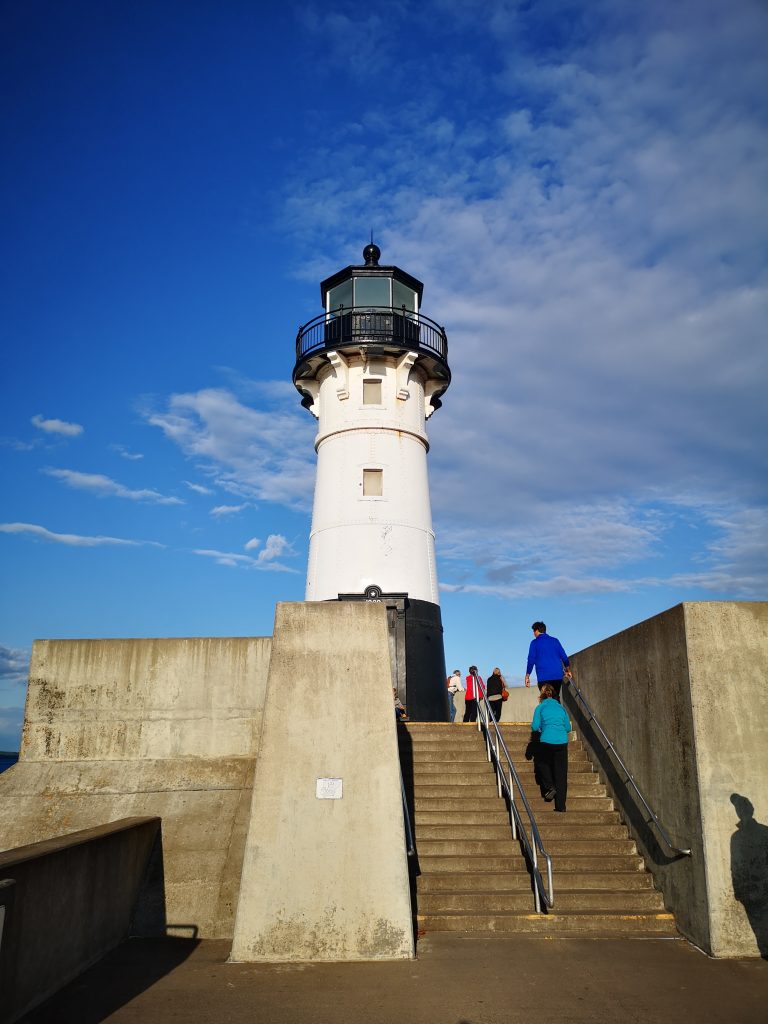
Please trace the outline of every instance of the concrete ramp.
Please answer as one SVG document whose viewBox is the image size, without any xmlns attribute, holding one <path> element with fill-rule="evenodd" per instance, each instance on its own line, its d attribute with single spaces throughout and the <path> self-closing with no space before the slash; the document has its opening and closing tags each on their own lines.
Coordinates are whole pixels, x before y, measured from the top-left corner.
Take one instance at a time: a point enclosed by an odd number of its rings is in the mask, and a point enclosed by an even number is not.
<svg viewBox="0 0 768 1024">
<path fill-rule="evenodd" d="M 406 959 L 415 956 L 385 607 L 375 603 L 315 602 L 277 605 L 266 700 L 231 958 L 236 961 L 345 961 Z"/>
</svg>

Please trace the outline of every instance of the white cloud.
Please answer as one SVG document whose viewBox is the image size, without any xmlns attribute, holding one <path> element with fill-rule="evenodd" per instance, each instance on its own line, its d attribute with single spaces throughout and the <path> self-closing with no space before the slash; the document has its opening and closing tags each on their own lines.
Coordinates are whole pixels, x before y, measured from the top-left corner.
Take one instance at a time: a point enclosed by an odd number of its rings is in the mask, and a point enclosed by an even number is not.
<svg viewBox="0 0 768 1024">
<path fill-rule="evenodd" d="M 210 495 L 214 493 L 212 489 L 199 484 L 184 480 L 184 482 L 187 487 L 194 492 L 203 495 Z"/>
<path fill-rule="evenodd" d="M 231 567 L 245 567 L 265 571 L 296 573 L 300 571 L 277 560 L 286 557 L 294 557 L 296 553 L 289 541 L 284 536 L 277 534 L 269 534 L 264 547 L 255 558 L 250 555 L 230 552 L 224 552 L 214 549 L 196 549 L 194 553 L 201 556 L 213 558 L 218 564 Z M 257 538 L 253 538 L 245 544 L 245 550 L 254 550 L 260 543 Z"/>
<path fill-rule="evenodd" d="M 453 382 L 440 412 L 430 420 L 430 476 L 441 569 L 446 585 L 505 588 L 574 587 L 599 591 L 680 581 L 676 514 L 698 522 L 701 570 L 686 577 L 714 593 L 764 593 L 768 583 L 766 562 L 730 557 L 735 529 L 686 500 L 693 492 L 713 511 L 726 493 L 740 524 L 763 518 L 768 497 L 765 451 L 768 295 L 764 258 L 768 219 L 763 186 L 768 177 L 768 136 L 760 97 L 768 92 L 764 45 L 767 12 L 758 5 L 696 4 L 601 2 L 591 6 L 489 4 L 483 25 L 452 0 L 394 9 L 397 25 L 412 17 L 428 20 L 441 11 L 438 34 L 465 31 L 461 60 L 438 76 L 428 56 L 397 55 L 416 100 L 387 106 L 379 95 L 353 122 L 337 124 L 332 151 L 319 140 L 285 189 L 284 223 L 316 258 L 302 273 L 319 279 L 358 257 L 364 224 L 382 223 L 382 257 L 425 279 L 425 312 L 447 325 Z M 307 26 L 321 37 L 322 19 Z M 663 556 L 668 572 L 654 575 Z"/>
<path fill-rule="evenodd" d="M 306 509 L 310 506 L 315 468 L 312 419 L 300 406 L 298 396 L 294 394 L 285 397 L 285 389 L 281 388 L 274 395 L 264 394 L 262 408 L 244 405 L 228 389 L 206 389 L 193 393 L 171 395 L 164 411 L 146 411 L 145 415 L 149 423 L 160 428 L 187 456 L 204 462 L 205 469 L 222 489 L 241 496 Z"/>
<path fill-rule="evenodd" d="M 88 536 L 72 534 L 62 534 L 53 532 L 37 524 L 23 523 L 0 523 L 0 532 L 10 534 L 28 534 L 50 542 L 79 547 L 120 546 L 145 546 L 164 547 L 164 545 L 154 541 L 131 540 L 106 536 Z"/>
<path fill-rule="evenodd" d="M 244 503 L 237 505 L 222 505 L 212 508 L 209 513 L 212 517 L 220 517 L 233 515 L 238 513 L 249 507 L 249 503 Z"/>
<path fill-rule="evenodd" d="M 46 419 L 39 414 L 32 417 L 31 422 L 37 428 L 47 433 L 59 434 L 65 436 L 74 437 L 83 433 L 84 429 L 80 424 L 68 422 L 58 419 Z"/>
<path fill-rule="evenodd" d="M 27 442 L 19 439 L 7 437 L 0 437 L 0 446 L 10 448 L 16 451 L 31 451 L 37 446 L 37 442 Z"/>
<path fill-rule="evenodd" d="M 137 461 L 144 458 L 144 454 L 134 452 L 122 445 L 118 444 L 113 444 L 109 447 L 122 457 L 131 461 Z"/>
<path fill-rule="evenodd" d="M 25 684 L 29 665 L 29 652 L 0 645 L 0 678 L 20 685 Z"/>
<path fill-rule="evenodd" d="M 666 499 L 657 493 L 653 500 L 635 505 L 629 502 L 573 507 L 563 502 L 527 509 L 525 517 L 511 516 L 511 521 L 494 523 L 491 533 L 471 527 L 437 527 L 442 590 L 493 595 L 507 599 L 564 594 L 600 594 L 662 587 L 688 594 L 693 590 L 745 599 L 764 599 L 768 577 L 768 512 L 721 503 L 689 494 Z"/>
<path fill-rule="evenodd" d="M 235 553 L 223 552 L 213 549 L 195 549 L 194 554 L 215 559 L 218 564 L 230 566 L 234 566 L 238 564 L 249 565 L 253 564 L 253 559 L 248 556 Z"/>
<path fill-rule="evenodd" d="M 285 555 L 291 555 L 295 554 L 290 543 L 284 536 L 277 534 L 270 534 L 267 538 L 264 548 L 256 558 L 259 563 L 271 562 Z"/>
<path fill-rule="evenodd" d="M 61 480 L 70 487 L 90 492 L 100 497 L 113 496 L 135 501 L 164 505 L 177 505 L 184 504 L 183 500 L 170 496 L 165 496 L 152 489 L 144 489 L 132 490 L 106 476 L 99 474 L 91 474 L 65 469 L 46 468 L 41 471 L 48 475 Z"/>
</svg>

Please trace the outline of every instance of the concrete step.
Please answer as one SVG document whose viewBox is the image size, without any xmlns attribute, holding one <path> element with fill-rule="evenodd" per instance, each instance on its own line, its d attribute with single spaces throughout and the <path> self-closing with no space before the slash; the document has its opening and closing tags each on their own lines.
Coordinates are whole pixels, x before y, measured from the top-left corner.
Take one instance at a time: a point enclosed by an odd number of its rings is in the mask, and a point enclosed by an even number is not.
<svg viewBox="0 0 768 1024">
<path fill-rule="evenodd" d="M 417 842 L 427 840 L 464 840 L 500 839 L 507 838 L 511 833 L 511 827 L 506 811 L 503 816 L 493 821 L 478 823 L 428 824 L 419 819 L 414 821 Z M 539 825 L 539 831 L 546 846 L 551 841 L 601 841 L 606 842 L 625 841 L 629 838 L 626 826 L 620 824 L 608 825 Z"/>
<path fill-rule="evenodd" d="M 506 824 L 509 819 L 504 801 L 493 797 L 493 802 L 481 808 L 473 806 L 465 807 L 462 800 L 462 808 L 454 811 L 444 810 L 434 810 L 422 805 L 414 813 L 412 820 L 415 825 L 454 825 L 495 824 L 502 818 Z M 620 823 L 617 811 L 568 811 L 564 818 L 540 814 L 538 806 L 535 811 L 540 831 L 546 827 L 555 828 L 581 828 L 591 826 L 615 826 L 622 829 L 622 834 L 626 836 L 626 828 Z"/>
<path fill-rule="evenodd" d="M 496 787 L 496 773 L 490 765 L 480 765 L 465 772 L 452 774 L 439 771 L 418 771 L 413 775 L 407 771 L 402 772 L 402 781 L 415 786 L 432 785 L 457 786 L 491 784 Z M 568 771 L 568 793 L 574 788 L 582 788 L 589 786 L 605 789 L 599 775 L 589 768 L 582 771 Z M 518 777 L 525 793 L 537 793 L 539 788 L 534 776 L 534 772 L 518 771 Z"/>
<path fill-rule="evenodd" d="M 429 742 L 434 743 L 461 743 L 473 738 L 478 742 L 485 742 L 485 733 L 477 728 L 468 728 L 464 726 L 454 729 L 446 729 L 441 724 L 431 725 L 423 724 L 419 730 L 402 729 L 398 730 L 398 741 L 406 745 Z M 527 742 L 532 730 L 529 724 L 502 727 L 502 737 L 507 746 L 511 743 Z M 577 743 L 581 741 L 577 733 L 571 732 L 569 742 Z M 491 732 L 491 739 L 495 742 L 495 733 Z"/>
<path fill-rule="evenodd" d="M 486 744 L 485 737 L 478 734 L 472 735 L 466 735 L 454 738 L 426 737 L 414 739 L 399 737 L 399 748 L 405 751 L 421 751 L 468 750 L 474 748 L 480 750 L 486 750 Z M 511 737 L 502 735 L 504 743 L 509 751 L 524 751 L 530 739 L 530 730 L 526 730 L 525 735 Z M 569 751 L 584 749 L 582 742 L 571 734 L 569 741 Z M 495 746 L 495 737 L 492 737 L 492 746 Z"/>
<path fill-rule="evenodd" d="M 583 873 L 594 871 L 601 873 L 626 872 L 632 871 L 643 872 L 645 868 L 641 857 L 637 855 L 583 855 L 561 854 L 553 866 L 560 878 L 564 872 L 573 871 Z M 462 863 L 467 859 L 455 854 L 440 854 L 433 850 L 425 850 L 417 849 L 419 866 L 423 874 L 432 873 L 456 873 L 463 866 L 473 867 Z M 517 854 L 504 854 L 484 855 L 481 862 L 475 862 L 475 878 L 480 874 L 520 870 L 524 870 L 524 859 L 516 844 Z M 477 863 L 482 863 L 482 872 L 477 869 Z"/>
<path fill-rule="evenodd" d="M 495 767 L 482 753 L 473 759 L 469 756 L 447 760 L 415 760 L 411 762 L 401 762 L 403 775 L 412 774 L 417 776 L 434 775 L 450 775 L 481 772 L 488 773 L 495 773 Z M 580 758 L 569 760 L 568 767 L 569 781 L 572 774 L 596 774 L 592 765 L 585 756 Z M 513 761 L 515 769 L 521 777 L 528 774 L 533 778 L 534 770 L 533 764 L 523 760 L 521 764 Z"/>
<path fill-rule="evenodd" d="M 418 915 L 452 913 L 479 914 L 488 913 L 493 914 L 512 911 L 529 911 L 533 905 L 533 894 L 529 891 L 490 891 L 418 892 Z M 611 890 L 607 891 L 581 890 L 562 891 L 556 888 L 553 913 L 561 913 L 575 911 L 621 912 L 626 914 L 660 912 L 665 912 L 662 895 L 654 889 L 638 890 Z"/>
<path fill-rule="evenodd" d="M 592 937 L 636 937 L 640 935 L 677 936 L 673 915 L 666 913 L 637 913 L 633 914 L 574 911 L 567 913 L 558 913 L 554 910 L 548 914 L 502 913 L 476 915 L 456 913 L 417 915 L 418 928 L 427 932 L 462 932 L 475 934 L 526 933 L 542 935 L 588 935 Z"/>
<path fill-rule="evenodd" d="M 402 756 L 411 755 L 418 758 L 431 754 L 443 758 L 447 752 L 458 753 L 467 753 L 472 752 L 487 756 L 485 740 L 478 736 L 471 737 L 467 737 L 453 741 L 441 741 L 437 739 L 428 739 L 411 742 L 401 740 L 399 746 Z M 523 760 L 530 736 L 520 740 L 515 739 L 505 743 L 510 754 L 513 758 Z M 584 753 L 584 748 L 579 741 L 570 741 L 569 746 L 569 756 Z"/>
<path fill-rule="evenodd" d="M 469 857 L 509 855 L 519 851 L 518 841 L 513 839 L 509 830 L 507 838 L 449 839 L 432 839 L 418 838 L 418 856 L 440 856 Z M 555 859 L 564 855 L 575 856 L 612 856 L 633 855 L 637 853 L 635 841 L 631 839 L 609 839 L 605 840 L 569 839 L 550 839 L 545 844 L 546 851 Z"/>
<path fill-rule="evenodd" d="M 481 734 L 476 723 L 465 723 L 461 722 L 447 723 L 425 722 L 401 723 L 401 731 L 413 737 L 421 737 L 428 735 L 449 736 L 467 734 Z M 528 729 L 530 732 L 530 720 L 526 722 L 514 722 L 502 720 L 500 724 L 504 735 L 508 732 L 512 733 Z"/>
<path fill-rule="evenodd" d="M 556 899 L 563 893 L 573 891 L 612 891 L 631 892 L 653 890 L 652 878 L 648 872 L 630 871 L 596 872 L 561 871 L 557 864 L 553 877 Z M 463 891 L 477 884 L 478 872 L 445 871 L 423 873 L 417 877 L 417 892 L 446 892 Z M 517 870 L 511 871 L 482 873 L 483 886 L 495 892 L 508 891 L 524 891 L 530 893 L 532 884 L 529 872 L 519 864 Z"/>
<path fill-rule="evenodd" d="M 459 794 L 456 789 L 436 787 L 421 787 L 414 791 L 414 800 L 409 804 L 417 816 L 420 811 L 461 811 L 471 807 L 478 810 L 492 809 L 493 804 L 505 806 L 496 794 L 495 786 L 489 790 L 482 786 L 479 792 L 464 786 Z M 612 798 L 605 796 L 578 796 L 571 793 L 568 800 L 568 815 L 588 812 L 615 813 Z M 547 815 L 555 813 L 552 804 L 544 802 L 537 793 L 531 805 L 539 825 Z M 528 793 L 530 802 L 533 793 Z"/>
<path fill-rule="evenodd" d="M 399 749 L 404 752 L 439 752 L 447 750 L 486 750 L 485 738 L 478 734 L 468 734 L 454 738 L 426 737 L 414 739 L 399 737 Z M 509 737 L 503 736 L 504 743 L 510 752 L 523 753 L 530 739 L 530 729 L 525 736 L 517 737 Z M 583 746 L 579 740 L 571 739 L 569 743 L 569 750 L 582 750 Z M 491 744 L 495 745 L 495 737 Z"/>
<path fill-rule="evenodd" d="M 416 795 L 423 795 L 423 791 L 430 789 L 445 791 L 434 795 L 447 795 L 451 791 L 462 793 L 466 791 L 478 791 L 477 795 L 488 787 L 493 791 L 497 788 L 496 775 L 489 771 L 481 774 L 459 775 L 446 781 L 444 776 L 436 775 L 416 775 L 411 782 Z M 577 791 L 589 790 L 591 796 L 605 796 L 606 787 L 599 781 L 599 777 L 593 773 L 574 773 L 568 780 L 568 796 Z M 527 796 L 538 796 L 538 789 L 532 777 L 528 781 L 521 776 L 521 782 Z M 409 788 L 406 783 L 406 793 Z"/>
<path fill-rule="evenodd" d="M 486 810 L 472 807 L 457 811 L 434 811 L 421 808 L 415 811 L 411 818 L 414 827 L 422 828 L 441 827 L 461 827 L 495 825 L 503 825 L 509 829 L 509 815 L 503 802 L 497 799 L 494 806 Z"/>
</svg>

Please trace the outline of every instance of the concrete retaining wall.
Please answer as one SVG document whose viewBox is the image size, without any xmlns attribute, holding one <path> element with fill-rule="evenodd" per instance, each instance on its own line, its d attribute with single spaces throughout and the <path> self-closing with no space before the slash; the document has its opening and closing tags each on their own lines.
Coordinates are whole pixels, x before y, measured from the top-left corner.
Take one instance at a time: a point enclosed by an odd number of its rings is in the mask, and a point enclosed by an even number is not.
<svg viewBox="0 0 768 1024">
<path fill-rule="evenodd" d="M 13 879 L 13 899 L 5 920 L 0 948 L 0 1023 L 9 1024 L 42 1002 L 126 938 L 139 903 L 144 900 L 145 922 L 154 922 L 154 931 L 162 930 L 162 904 L 149 889 L 148 867 L 153 850 L 159 859 L 160 823 L 156 817 L 127 820 L 0 854 L 0 880 Z"/>
<path fill-rule="evenodd" d="M 604 774 L 683 933 L 713 956 L 768 955 L 768 624 L 768 602 L 696 602 L 679 605 L 573 656 L 575 679 L 649 801 L 677 845 L 692 847 L 692 858 L 674 857 L 645 823 L 643 813 L 596 740 L 594 744 Z M 591 730 L 566 694 L 565 701 L 588 742 Z"/>
<path fill-rule="evenodd" d="M 5 850 L 135 815 L 157 815 L 163 819 L 166 895 L 169 933 L 228 938 L 232 933 L 271 648 L 271 638 L 176 639 L 39 641 L 34 644 L 20 762 L 0 776 L 0 847 Z"/>
<path fill-rule="evenodd" d="M 354 602 L 278 604 L 264 722 L 232 952 L 233 961 L 369 960 L 413 958 L 414 948 L 400 776 L 385 607 L 381 604 Z"/>
<path fill-rule="evenodd" d="M 501 721 L 509 723 L 530 723 L 535 709 L 538 703 L 538 689 L 535 685 L 529 688 L 521 687 L 513 687 L 509 689 L 509 697 L 503 706 Z M 455 722 L 460 723 L 463 717 L 465 706 L 463 692 L 455 694 L 455 704 L 457 711 Z"/>
</svg>

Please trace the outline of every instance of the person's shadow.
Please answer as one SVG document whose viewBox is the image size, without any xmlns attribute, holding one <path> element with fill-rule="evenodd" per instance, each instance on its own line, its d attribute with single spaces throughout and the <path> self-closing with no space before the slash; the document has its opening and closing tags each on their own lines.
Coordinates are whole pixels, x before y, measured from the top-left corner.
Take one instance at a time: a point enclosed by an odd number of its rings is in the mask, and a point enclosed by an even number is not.
<svg viewBox="0 0 768 1024">
<path fill-rule="evenodd" d="M 744 907 L 751 927 L 755 935 L 762 959 L 768 959 L 768 827 L 754 819 L 754 808 L 749 798 L 733 792 L 730 799 L 740 820 L 731 838 L 731 871 L 734 896 Z"/>
</svg>

